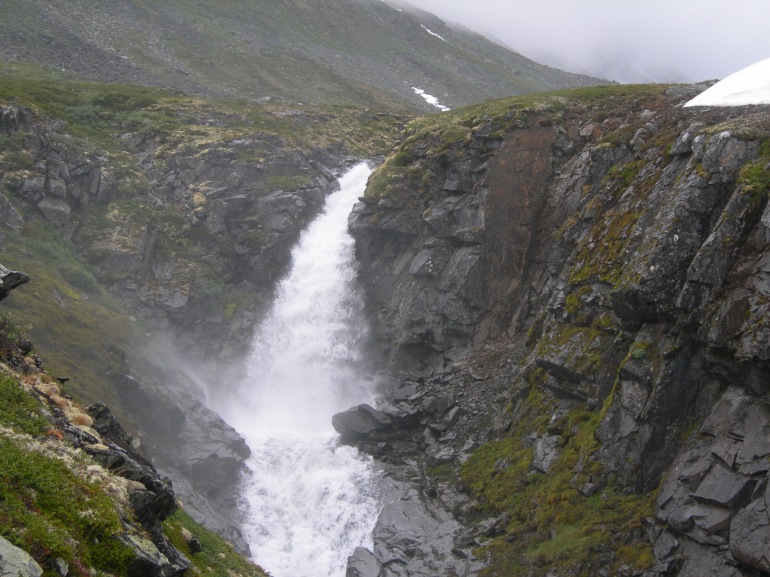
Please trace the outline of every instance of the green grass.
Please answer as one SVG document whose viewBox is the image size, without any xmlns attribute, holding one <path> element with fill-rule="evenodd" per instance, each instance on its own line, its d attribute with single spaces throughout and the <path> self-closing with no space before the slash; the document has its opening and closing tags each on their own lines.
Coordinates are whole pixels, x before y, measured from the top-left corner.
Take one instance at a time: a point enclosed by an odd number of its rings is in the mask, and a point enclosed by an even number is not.
<svg viewBox="0 0 770 577">
<path fill-rule="evenodd" d="M 88 466 L 95 466 L 90 459 L 71 450 L 63 450 L 58 442 L 61 436 L 43 414 L 43 404 L 22 388 L 18 375 L 7 372 L 0 374 L 0 504 L 0 534 L 11 542 L 29 553 L 44 567 L 50 567 L 49 561 L 61 557 L 79 575 L 86 575 L 85 568 L 90 567 L 113 574 L 124 575 L 131 552 L 116 537 L 123 532 L 122 518 L 129 518 L 130 514 L 118 506 L 102 482 L 87 479 Z M 7 343 L 24 339 L 23 330 L 5 311 L 0 317 L 0 333 Z M 0 353 L 5 362 L 14 353 L 4 346 Z M 50 568 L 45 575 L 55 575 Z"/>
<path fill-rule="evenodd" d="M 641 570 L 651 567 L 653 558 L 648 544 L 628 537 L 653 511 L 654 496 L 645 494 L 624 494 L 604 475 L 601 466 L 591 458 L 600 446 L 594 435 L 603 413 L 575 408 L 567 414 L 560 426 L 564 431 L 559 456 L 547 474 L 531 470 L 532 449 L 528 439 L 533 431 L 545 432 L 549 419 L 549 399 L 534 384 L 509 436 L 486 444 L 477 450 L 461 468 L 461 482 L 493 514 L 507 513 L 512 517 L 506 533 L 484 545 L 479 554 L 490 554 L 490 563 L 482 573 L 486 577 L 510 577 L 544 575 L 546 571 L 579 569 L 573 574 L 587 577 L 591 574 L 590 563 L 606 552 L 620 551 L 611 564 L 614 568 L 626 563 Z M 586 497 L 576 489 L 588 481 L 599 485 L 599 491 Z"/>
<path fill-rule="evenodd" d="M 121 157 L 127 168 L 136 170 L 135 160 L 125 154 L 125 143 L 116 137 L 128 132 L 174 145 L 205 143 L 260 134 L 274 135 L 307 149 L 342 145 L 350 155 L 365 157 L 385 153 L 396 136 L 396 129 L 407 117 L 388 113 L 373 113 L 352 105 L 297 106 L 281 102 L 256 104 L 246 99 L 210 100 L 183 95 L 176 91 L 137 85 L 93 82 L 57 77 L 34 65 L 22 63 L 4 63 L 0 60 L 0 103 L 13 103 L 43 112 L 47 117 L 62 119 L 68 123 L 67 132 L 76 138 L 75 143 L 84 150 L 104 149 Z M 261 153 L 257 152 L 251 156 L 258 158 Z"/>
<path fill-rule="evenodd" d="M 71 378 L 69 388 L 85 405 L 101 400 L 113 407 L 118 408 L 117 393 L 110 385 L 107 372 L 125 372 L 125 352 L 138 336 L 136 328 L 128 319 L 121 306 L 99 285 L 86 267 L 54 232 L 44 226 L 30 225 L 18 236 L 9 235 L 0 247 L 0 261 L 9 268 L 22 271 L 30 275 L 30 282 L 18 288 L 3 302 L 3 306 L 29 325 L 28 336 L 35 344 L 37 354 L 43 358 L 49 370 L 54 374 Z M 121 418 L 129 429 L 132 423 L 127 415 L 121 414 Z"/>
<path fill-rule="evenodd" d="M 29 553 L 43 566 L 50 566 L 46 561 L 61 558 L 82 575 L 81 569 L 92 567 L 110 574 L 125 575 L 131 551 L 116 538 L 123 530 L 121 516 L 127 513 L 120 510 L 101 483 L 89 481 L 75 474 L 67 463 L 25 446 L 25 441 L 11 439 L 0 434 L 0 534 L 11 542 Z M 13 418 L 18 416 L 2 410 L 0 418 L 4 424 L 22 424 L 20 428 L 30 430 L 39 426 L 35 417 Z M 1 386 L 5 389 L 12 385 L 3 377 Z M 45 575 L 56 575 L 51 569 Z"/>
<path fill-rule="evenodd" d="M 233 575 L 240 575 L 244 577 L 265 577 L 266 575 L 262 569 L 240 556 L 234 554 L 232 546 L 217 535 L 200 526 L 183 510 L 179 510 L 164 522 L 164 531 L 174 546 L 184 553 L 202 574 L 214 577 L 233 577 Z M 182 534 L 185 529 L 199 539 L 203 549 L 200 553 L 191 553 Z"/>
<path fill-rule="evenodd" d="M 0 423 L 15 430 L 31 435 L 38 436 L 50 428 L 50 425 L 42 415 L 40 411 L 42 405 L 20 387 L 18 380 L 8 375 L 0 374 Z"/>
<path fill-rule="evenodd" d="M 20 374 L 7 371 L 0 373 L 0 535 L 30 554 L 44 569 L 45 577 L 57 577 L 52 565 L 55 559 L 62 559 L 70 567 L 70 575 L 83 577 L 98 575 L 126 576 L 133 552 L 120 539 L 128 525 L 138 526 L 127 504 L 127 495 L 122 481 L 95 464 L 91 458 L 70 448 L 52 422 L 47 408 L 21 385 Z M 236 552 L 224 540 L 203 528 L 181 511 L 165 521 L 165 532 L 177 547 L 191 557 L 200 574 L 229 577 L 234 575 L 264 577 L 264 573 Z M 26 338 L 24 328 L 6 311 L 0 317 L 0 355 L 7 364 L 10 355 L 17 354 L 11 345 Z M 204 552 L 191 555 L 182 537 L 182 527 L 196 535 L 204 546 Z M 42 376 L 33 372 L 23 378 L 32 382 Z"/>
</svg>

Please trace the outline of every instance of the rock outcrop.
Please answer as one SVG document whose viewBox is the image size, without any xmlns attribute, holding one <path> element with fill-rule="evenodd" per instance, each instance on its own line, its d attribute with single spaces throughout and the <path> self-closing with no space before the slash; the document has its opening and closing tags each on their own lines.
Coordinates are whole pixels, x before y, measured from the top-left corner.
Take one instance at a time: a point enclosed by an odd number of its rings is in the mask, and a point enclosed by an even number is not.
<svg viewBox="0 0 770 577">
<path fill-rule="evenodd" d="M 273 135 L 205 141 L 197 146 L 170 147 L 130 132 L 121 137 L 136 163 L 136 170 L 115 167 L 108 156 L 98 151 L 84 151 L 70 138 L 65 123 L 37 120 L 30 109 L 0 105 L 1 129 L 24 137 L 23 150 L 33 164 L 25 170 L 9 170 L 3 178 L 9 196 L 0 195 L 0 214 L 3 226 L 14 231 L 27 222 L 42 221 L 59 230 L 64 238 L 73 241 L 100 279 L 158 331 L 170 332 L 180 346 L 197 349 L 207 355 L 241 355 L 257 314 L 258 294 L 270 292 L 287 265 L 288 254 L 303 227 L 319 212 L 326 196 L 336 184 L 336 171 L 354 161 L 350 158 L 332 158 L 321 150 L 310 154 Z M 240 302 L 239 323 L 230 322 L 236 302 Z M 208 119 L 200 123 L 228 123 L 233 119 Z M 112 207 L 105 217 L 115 226 L 104 226 L 105 210 L 98 207 Z M 227 285 L 233 290 L 227 301 L 221 294 Z M 259 156 L 268 150 L 270 157 Z"/>
<path fill-rule="evenodd" d="M 509 567 L 529 567 L 523 574 L 672 575 L 753 575 L 768 571 L 768 412 L 768 289 L 770 153 L 770 113 L 766 107 L 713 110 L 680 108 L 693 90 L 630 89 L 547 98 L 525 105 L 501 102 L 414 123 L 395 154 L 376 172 L 350 218 L 385 365 L 401 373 L 390 399 L 374 408 L 361 406 L 335 417 L 335 425 L 346 441 L 357 444 L 417 483 L 424 498 L 454 514 L 470 537 L 457 536 L 457 560 L 484 552 L 492 574 L 519 574 Z M 429 538 L 414 548 L 430 557 Z M 569 520 L 558 511 L 573 511 Z"/>
<path fill-rule="evenodd" d="M 135 577 L 148 575 L 173 577 L 183 575 L 192 564 L 165 536 L 161 523 L 178 509 L 178 504 L 169 480 L 160 476 L 152 465 L 136 451 L 132 440 L 105 405 L 101 403 L 91 406 L 85 411 L 62 391 L 61 384 L 41 369 L 41 359 L 29 355 L 32 347 L 21 335 L 11 333 L 10 321 L 6 318 L 3 322 L 3 340 L 0 367 L 4 379 L 18 381 L 12 387 L 24 390 L 41 402 L 36 412 L 45 415 L 51 425 L 46 433 L 52 440 L 47 452 L 76 470 L 75 462 L 83 453 L 92 457 L 94 462 L 124 481 L 111 487 L 116 502 L 131 509 L 131 515 L 125 514 L 122 519 L 123 531 L 109 536 L 124 544 L 131 553 L 125 564 L 128 576 Z M 26 575 L 37 577 L 43 574 L 42 568 L 32 557 L 0 537 L 0 572 L 4 575 Z M 17 438 L 17 442 L 35 443 L 31 437 L 18 434 L 3 424 L 2 433 L 5 438 Z M 67 575 L 68 568 L 63 559 L 47 559 L 61 575 Z M 98 515 L 94 510 L 76 512 L 81 515 Z M 97 519 L 94 523 L 94 538 L 101 534 L 95 531 L 101 521 Z M 47 557 L 51 552 L 41 551 L 40 556 Z M 46 507 L 44 498 L 38 506 Z"/>
<path fill-rule="evenodd" d="M 1 265 L 0 266 L 0 300 L 5 299 L 10 293 L 14 289 L 28 282 L 29 282 L 29 276 L 25 273 L 17 271 L 12 271 Z"/>
<path fill-rule="evenodd" d="M 24 551 L 15 546 L 1 536 L 0 539 L 0 576 L 5 577 L 42 577 L 43 571 L 39 564 Z"/>
</svg>

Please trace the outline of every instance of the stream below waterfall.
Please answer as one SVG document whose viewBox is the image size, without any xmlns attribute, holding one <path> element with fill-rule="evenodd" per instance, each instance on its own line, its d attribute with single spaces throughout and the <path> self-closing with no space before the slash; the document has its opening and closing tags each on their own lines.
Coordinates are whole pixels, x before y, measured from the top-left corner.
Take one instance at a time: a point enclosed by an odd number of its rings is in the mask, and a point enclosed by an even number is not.
<svg viewBox="0 0 770 577">
<path fill-rule="evenodd" d="M 211 404 L 245 439 L 253 454 L 247 461 L 248 472 L 244 487 L 243 506 L 247 514 L 243 530 L 255 560 L 274 577 L 343 577 L 348 557 L 357 546 L 371 547 L 371 535 L 380 507 L 376 480 L 370 459 L 351 447 L 340 446 L 331 424 L 332 415 L 358 403 L 374 403 L 374 383 L 363 374 L 363 347 L 367 333 L 362 292 L 356 281 L 353 238 L 347 232 L 347 219 L 354 203 L 363 193 L 371 169 L 360 163 L 340 177 L 340 189 L 328 197 L 323 211 L 303 233 L 292 252 L 290 273 L 279 284 L 271 311 L 256 331 L 246 369 L 247 376 L 229 399 L 211 397 Z"/>
</svg>

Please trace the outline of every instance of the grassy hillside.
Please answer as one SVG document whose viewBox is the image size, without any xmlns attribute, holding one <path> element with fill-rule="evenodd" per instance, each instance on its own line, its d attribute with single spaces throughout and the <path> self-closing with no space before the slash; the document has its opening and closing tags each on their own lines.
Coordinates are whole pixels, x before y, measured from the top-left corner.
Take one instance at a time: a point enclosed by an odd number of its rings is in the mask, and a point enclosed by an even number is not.
<svg viewBox="0 0 770 577">
<path fill-rule="evenodd" d="M 309 103 L 348 103 L 389 108 L 432 109 L 411 88 L 417 85 L 452 107 L 512 94 L 593 83 L 597 80 L 544 67 L 470 32 L 451 28 L 425 12 L 399 10 L 380 0 L 269 1 L 263 0 L 208 2 L 171 1 L 152 4 L 135 0 L 52 3 L 41 0 L 9 0 L 0 14 L 0 58 L 15 61 L 34 61 L 51 69 L 86 78 L 170 87 L 199 95 L 256 99 L 272 98 Z"/>
<path fill-rule="evenodd" d="M 136 485 L 104 469 L 85 453 L 70 446 L 66 431 L 52 415 L 53 406 L 63 407 L 71 422 L 88 430 L 89 418 L 81 408 L 72 405 L 67 398 L 56 393 L 57 387 L 49 375 L 36 366 L 36 357 L 21 357 L 18 346 L 26 337 L 24 329 L 13 316 L 4 311 L 0 315 L 0 504 L 0 535 L 31 555 L 43 567 L 45 576 L 60 575 L 55 563 L 68 565 L 70 575 L 127 575 L 133 553 L 121 539 L 130 526 L 135 535 L 139 524 L 129 503 L 129 495 Z M 189 574 L 200 575 L 264 577 L 264 572 L 233 551 L 231 546 L 193 521 L 181 510 L 165 521 L 164 531 L 176 547 L 192 560 L 193 566 Z M 203 546 L 203 551 L 192 553 L 183 536 L 194 534 Z"/>
</svg>

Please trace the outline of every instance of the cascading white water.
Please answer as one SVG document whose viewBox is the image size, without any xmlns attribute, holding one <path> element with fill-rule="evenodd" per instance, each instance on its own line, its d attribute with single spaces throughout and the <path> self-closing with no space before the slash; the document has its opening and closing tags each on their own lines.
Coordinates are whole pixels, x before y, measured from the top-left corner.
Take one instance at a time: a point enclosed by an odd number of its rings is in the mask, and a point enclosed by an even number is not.
<svg viewBox="0 0 770 577">
<path fill-rule="evenodd" d="M 253 453 L 247 463 L 249 471 L 245 499 L 248 519 L 244 528 L 254 559 L 275 577 L 343 577 L 347 558 L 356 546 L 371 546 L 370 537 L 379 508 L 371 462 L 352 448 L 339 445 L 330 421 L 333 414 L 356 404 L 373 401 L 374 389 L 361 372 L 363 340 L 366 334 L 362 296 L 356 284 L 352 239 L 347 232 L 347 217 L 357 197 L 362 194 L 371 169 L 360 163 L 340 178 L 340 190 L 329 196 L 323 213 L 306 229 L 292 253 L 291 273 L 280 283 L 272 311 L 257 330 L 247 368 L 248 378 L 240 385 L 238 394 L 217 409 L 246 440 Z"/>
</svg>

